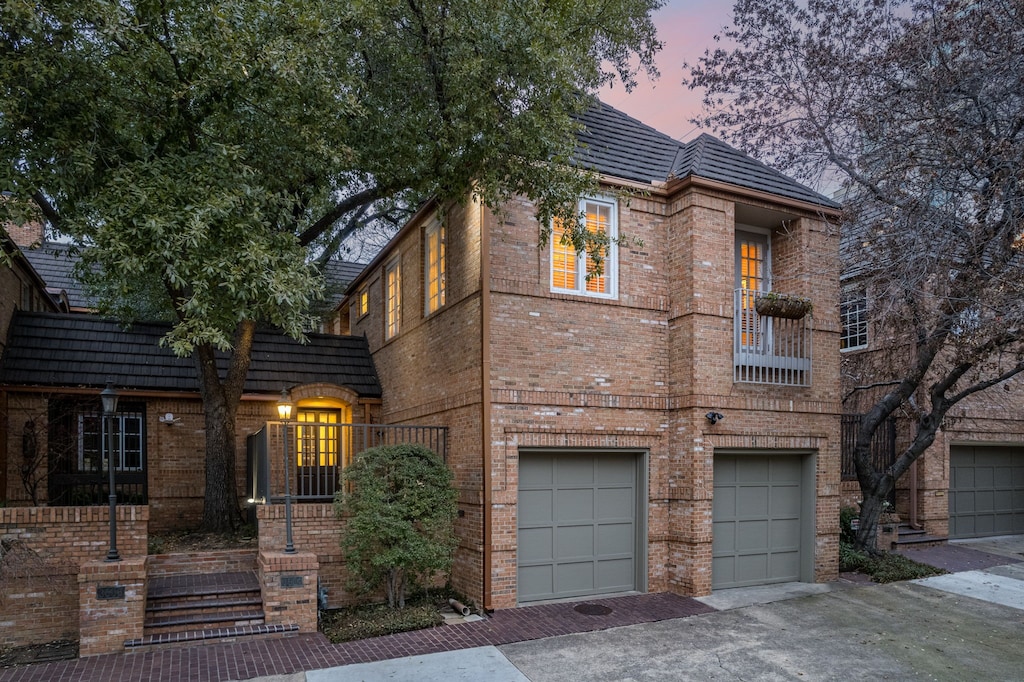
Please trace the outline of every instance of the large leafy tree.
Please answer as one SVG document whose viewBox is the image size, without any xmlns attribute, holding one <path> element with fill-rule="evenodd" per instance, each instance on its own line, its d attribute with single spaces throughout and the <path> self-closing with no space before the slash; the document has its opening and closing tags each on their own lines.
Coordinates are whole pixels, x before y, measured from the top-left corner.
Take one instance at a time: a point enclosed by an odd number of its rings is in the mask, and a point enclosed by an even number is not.
<svg viewBox="0 0 1024 682">
<path fill-rule="evenodd" d="M 51 227 L 87 246 L 85 273 L 95 272 L 105 308 L 130 318 L 141 300 L 154 301 L 176 323 L 165 341 L 177 353 L 195 358 L 206 418 L 206 494 L 203 525 L 210 530 L 234 525 L 238 517 L 234 482 L 235 420 L 256 325 L 271 324 L 298 338 L 309 322 L 307 312 L 321 285 L 309 259 L 326 256 L 353 231 L 377 218 L 395 216 L 427 195 L 454 200 L 473 192 L 494 207 L 515 193 L 535 200 L 544 226 L 553 215 L 571 219 L 575 197 L 594 180 L 567 163 L 574 141 L 573 116 L 599 86 L 617 78 L 629 84 L 640 67 L 653 73 L 653 55 L 658 45 L 649 14 L 662 0 L 523 0 L 511 3 L 482 0 L 212 0 L 8 0 L 0 6 L 0 186 L 8 194 L 0 220 L 25 220 L 30 208 L 41 212 Z M 230 369 L 221 376 L 214 365 L 216 350 L 230 351 Z"/>
<path fill-rule="evenodd" d="M 844 0 L 742 0 L 735 5 L 735 26 L 723 32 L 724 39 L 737 47 L 710 50 L 690 72 L 689 86 L 706 88 L 707 124 L 808 180 L 827 178 L 842 184 L 850 212 L 844 231 L 844 269 L 868 291 L 873 334 L 871 352 L 844 359 L 849 403 L 863 412 L 853 454 L 863 499 L 857 545 L 874 550 L 877 519 L 896 481 L 932 443 L 952 407 L 969 396 L 1006 382 L 1024 369 L 1024 257 L 1021 249 L 1024 209 L 1024 8 L 1013 0 Z M 869 454 L 873 433 L 893 415 L 908 419 L 912 429 L 891 466 L 875 467 Z"/>
</svg>

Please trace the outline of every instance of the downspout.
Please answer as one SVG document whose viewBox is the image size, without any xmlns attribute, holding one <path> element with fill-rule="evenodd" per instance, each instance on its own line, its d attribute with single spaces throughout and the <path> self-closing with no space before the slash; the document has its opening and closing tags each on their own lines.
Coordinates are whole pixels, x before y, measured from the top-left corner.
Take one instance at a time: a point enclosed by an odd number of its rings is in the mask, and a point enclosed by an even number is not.
<svg viewBox="0 0 1024 682">
<path fill-rule="evenodd" d="M 481 381 L 482 466 L 483 544 L 482 550 L 483 592 L 484 610 L 492 611 L 491 574 L 492 539 L 491 524 L 492 515 L 491 466 L 491 417 L 490 380 L 491 368 L 489 350 L 490 322 L 490 292 L 489 231 L 483 202 L 478 202 L 480 230 L 481 285 Z"/>
<path fill-rule="evenodd" d="M 918 520 L 918 461 L 916 458 L 911 465 L 909 473 L 909 524 L 912 529 L 916 530 L 920 530 L 921 526 Z"/>
</svg>

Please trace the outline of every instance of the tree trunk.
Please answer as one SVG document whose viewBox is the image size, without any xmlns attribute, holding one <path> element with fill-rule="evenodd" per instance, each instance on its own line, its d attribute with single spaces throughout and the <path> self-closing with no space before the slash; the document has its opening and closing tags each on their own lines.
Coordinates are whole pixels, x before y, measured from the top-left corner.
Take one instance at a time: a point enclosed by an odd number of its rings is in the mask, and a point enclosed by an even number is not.
<svg viewBox="0 0 1024 682">
<path fill-rule="evenodd" d="M 215 350 L 210 344 L 197 345 L 193 354 L 196 363 L 204 411 L 206 456 L 204 505 L 201 530 L 208 532 L 225 532 L 233 530 L 241 524 L 241 517 L 236 482 L 236 423 L 237 411 L 250 361 L 255 325 L 249 320 L 239 324 L 234 337 L 233 350 L 230 355 L 227 376 L 222 380 L 217 369 Z"/>
<path fill-rule="evenodd" d="M 884 506 L 884 502 L 890 491 L 877 488 L 871 493 L 864 493 L 859 516 L 859 525 L 856 534 L 856 549 L 872 553 L 877 553 L 877 537 L 878 525 Z"/>
</svg>

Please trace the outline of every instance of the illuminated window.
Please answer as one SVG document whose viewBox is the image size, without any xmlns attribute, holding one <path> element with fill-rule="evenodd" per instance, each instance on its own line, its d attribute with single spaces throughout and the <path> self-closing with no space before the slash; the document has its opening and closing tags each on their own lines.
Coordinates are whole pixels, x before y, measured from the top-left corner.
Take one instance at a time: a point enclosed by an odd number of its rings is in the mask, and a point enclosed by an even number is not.
<svg viewBox="0 0 1024 682">
<path fill-rule="evenodd" d="M 571 243 L 565 240 L 566 226 L 558 220 L 553 225 L 551 239 L 551 291 L 598 297 L 613 298 L 617 295 L 617 206 L 614 201 L 587 198 L 580 202 L 580 212 L 584 217 L 587 230 L 593 234 L 602 235 L 607 239 L 606 245 L 599 247 L 597 253 L 602 259 L 602 271 L 597 275 L 597 265 L 591 252 L 578 252 Z"/>
<path fill-rule="evenodd" d="M 867 301 L 863 291 L 844 292 L 840 308 L 841 327 L 840 346 L 841 350 L 853 350 L 865 348 L 868 344 Z"/>
<path fill-rule="evenodd" d="M 352 305 L 356 317 L 360 317 L 364 315 L 368 312 L 368 290 L 365 288 L 358 292 Z"/>
<path fill-rule="evenodd" d="M 324 409 L 299 409 L 297 416 L 296 439 L 297 465 L 301 467 L 334 466 L 338 463 L 339 445 L 339 426 L 340 416 L 338 410 Z"/>
<path fill-rule="evenodd" d="M 741 345 L 745 347 L 758 346 L 762 344 L 766 330 L 766 323 L 754 310 L 755 301 L 760 293 L 770 291 L 770 264 L 768 235 L 742 231 L 736 231 L 736 286 L 739 291 L 741 335 Z"/>
<path fill-rule="evenodd" d="M 386 306 L 385 325 L 385 338 L 390 339 L 399 334 L 401 318 L 401 277 L 400 258 L 395 258 L 385 267 L 385 302 Z"/>
<path fill-rule="evenodd" d="M 433 313 L 445 304 L 446 288 L 446 240 L 445 227 L 436 221 L 426 229 L 424 251 L 425 261 L 424 265 L 425 279 L 425 306 L 426 314 Z"/>
</svg>

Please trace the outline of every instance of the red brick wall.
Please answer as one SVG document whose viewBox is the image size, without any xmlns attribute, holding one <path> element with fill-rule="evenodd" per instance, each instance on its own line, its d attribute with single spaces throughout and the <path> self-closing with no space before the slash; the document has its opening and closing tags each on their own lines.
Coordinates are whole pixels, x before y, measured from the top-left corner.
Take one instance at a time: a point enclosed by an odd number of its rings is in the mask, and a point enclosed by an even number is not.
<svg viewBox="0 0 1024 682">
<path fill-rule="evenodd" d="M 0 509 L 0 538 L 8 547 L 13 543 L 16 548 L 3 562 L 3 588 L 0 592 L 0 647 L 40 643 L 60 638 L 77 639 L 79 623 L 77 616 L 79 605 L 78 574 L 83 561 L 104 559 L 109 547 L 109 516 L 107 507 L 19 507 Z M 124 557 L 145 555 L 149 509 L 145 506 L 118 506 L 117 511 L 117 542 L 119 553 Z"/>
<path fill-rule="evenodd" d="M 425 320 L 422 315 L 421 226 L 407 228 L 389 249 L 402 255 L 404 312 L 400 336 L 383 342 L 383 292 L 379 272 L 369 276 L 370 312 L 353 323 L 353 333 L 367 334 L 384 389 L 383 419 L 449 425 L 451 460 L 461 490 L 460 551 L 456 558 L 456 585 L 476 599 L 482 584 L 482 506 L 479 334 L 484 313 L 490 330 L 486 342 L 491 438 L 491 606 L 515 606 L 518 451 L 524 447 L 631 448 L 648 452 L 648 588 L 700 595 L 710 591 L 712 478 L 714 449 L 795 450 L 817 454 L 815 577 L 820 580 L 835 578 L 839 481 L 837 243 L 833 232 L 813 212 L 797 216 L 773 233 L 774 269 L 779 289 L 813 298 L 814 382 L 807 388 L 734 384 L 732 365 L 736 203 L 742 201 L 755 222 L 759 210 L 783 208 L 723 193 L 687 189 L 667 199 L 658 193 L 619 201 L 620 244 L 618 299 L 606 300 L 550 293 L 549 250 L 537 248 L 539 229 L 531 204 L 523 198 L 512 202 L 498 215 L 484 214 L 489 230 L 489 310 L 481 310 L 475 288 L 480 250 L 471 233 L 478 229 L 471 203 L 463 223 L 454 212 L 448 252 L 451 291 L 467 290 L 469 297 L 451 296 L 444 311 Z M 711 408 L 728 416 L 714 427 L 703 416 Z"/>
<path fill-rule="evenodd" d="M 450 207 L 445 218 L 447 249 L 446 303 L 440 310 L 427 317 L 424 302 L 423 228 L 432 215 L 405 230 L 390 249 L 400 255 L 402 271 L 402 311 L 401 332 L 394 338 L 384 342 L 384 313 L 383 264 L 368 276 L 369 310 L 365 316 L 351 320 L 353 334 L 367 336 L 382 385 L 383 397 L 381 422 L 397 424 L 443 425 L 449 427 L 448 462 L 454 473 L 462 516 L 455 523 L 460 543 L 454 559 L 453 580 L 455 587 L 476 601 L 482 599 L 482 482 L 480 280 L 480 231 L 481 207 L 471 202 Z"/>
</svg>

